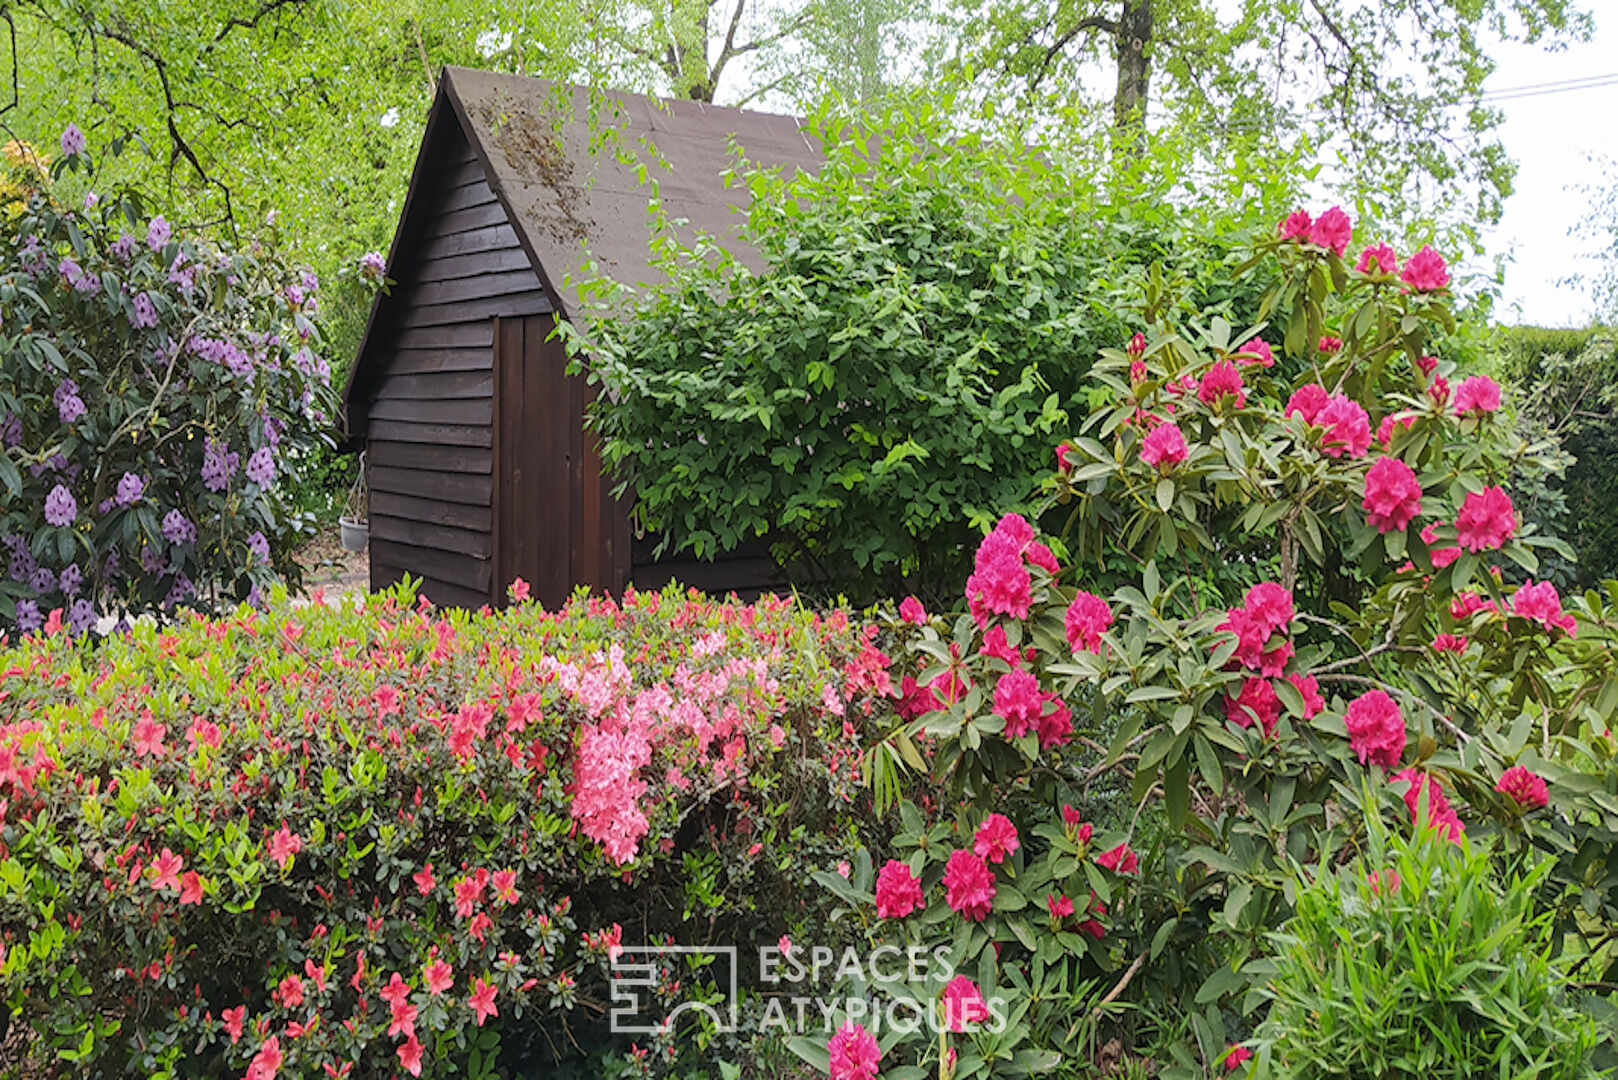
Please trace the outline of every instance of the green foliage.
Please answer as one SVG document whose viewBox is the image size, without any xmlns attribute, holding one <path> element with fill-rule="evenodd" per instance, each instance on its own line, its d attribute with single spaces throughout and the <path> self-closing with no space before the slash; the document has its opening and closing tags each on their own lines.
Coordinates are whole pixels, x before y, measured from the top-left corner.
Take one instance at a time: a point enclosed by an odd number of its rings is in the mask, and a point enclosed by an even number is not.
<svg viewBox="0 0 1618 1080">
<path fill-rule="evenodd" d="M 1542 330 L 1535 328 L 1506 328 L 1499 331 L 1498 359 L 1504 373 L 1517 386 L 1521 402 L 1520 423 L 1529 438 L 1555 437 L 1574 460 L 1553 490 L 1562 520 L 1560 528 L 1577 558 L 1576 563 L 1556 566 L 1560 579 L 1586 589 L 1618 574 L 1618 408 L 1618 358 L 1612 329 L 1594 327 L 1583 330 Z"/>
<path fill-rule="evenodd" d="M 977 922 L 933 910 L 903 923 L 912 940 L 962 947 L 960 967 L 1001 989 L 1059 961 L 1066 975 L 1134 1008 L 1101 1031 L 1154 1058 L 1164 1077 L 1218 1074 L 1228 1046 L 1263 1018 L 1262 1001 L 1249 993 L 1263 978 L 1269 935 L 1295 912 L 1294 865 L 1315 873 L 1368 846 L 1381 818 L 1402 833 L 1422 817 L 1412 781 L 1433 777 L 1447 801 L 1427 800 L 1431 816 L 1489 845 L 1496 863 L 1536 866 L 1532 931 L 1597 973 L 1611 965 L 1615 786 L 1613 596 L 1561 597 L 1510 585 L 1564 545 L 1520 523 L 1460 550 L 1459 511 L 1475 493 L 1556 461 L 1552 445 L 1526 446 L 1499 410 L 1458 415 L 1436 380 L 1464 381 L 1447 348 L 1457 336 L 1446 290 L 1413 291 L 1389 276 L 1355 271 L 1327 250 L 1266 233 L 1237 277 L 1253 275 L 1264 294 L 1252 325 L 1182 310 L 1150 284 L 1139 356 L 1107 347 L 1091 370 L 1100 390 L 1048 491 L 1070 516 L 1061 536 L 1041 535 L 1009 515 L 979 547 L 965 615 L 927 620 L 912 631 L 902 663 L 905 723 L 884 744 L 926 746 L 925 771 L 962 810 L 952 829 L 905 827 L 895 846 L 920 848 L 923 884 L 931 889 L 948 848 L 970 848 L 981 815 L 999 811 L 1015 821 L 1023 847 L 994 880 L 1033 907 L 1049 892 L 1072 898 L 1080 920 L 1090 891 L 1107 906 L 1099 942 L 1041 916 L 1018 932 L 1015 900 Z M 1370 521 L 1367 493 L 1395 461 L 1411 469 L 1410 521 Z M 1143 460 L 1144 434 L 1175 427 L 1187 444 L 1183 460 Z M 1094 1051 L 1029 1024 L 1005 1050 Z M 1353 603 L 1305 586 L 1334 562 L 1356 576 Z M 1511 766 L 1549 782 L 1549 808 L 1499 786 Z M 1287 409 L 1304 385 L 1334 396 L 1333 418 Z M 1236 357 L 1245 399 L 1200 392 Z M 927 1059 L 933 1046 L 899 1040 L 894 1063 Z M 1088 846 L 1076 839 L 1064 804 L 1096 825 Z M 1267 368 L 1243 345 L 1256 336 L 1272 343 L 1277 361 Z M 1382 752 L 1366 737 L 1365 711 L 1386 717 Z M 1351 443 L 1336 423 L 1361 416 L 1365 425 Z M 1251 622 L 1262 603 L 1275 622 Z M 1138 873 L 1118 861 L 1138 851 Z"/>
<path fill-rule="evenodd" d="M 59 607 L 78 632 L 103 613 L 237 600 L 269 585 L 276 574 L 298 580 L 291 554 L 308 524 L 285 495 L 308 455 L 331 444 L 335 402 L 310 313 L 315 296 L 312 280 L 282 263 L 271 245 L 232 250 L 173 236 L 161 217 L 147 219 L 134 196 L 109 194 L 80 212 L 57 200 L 58 187 L 42 186 L 0 244 L 0 307 L 7 329 L 0 337 L 0 533 L 10 548 L 10 579 L 0 583 L 0 621 L 37 629 L 41 614 Z M 87 154 L 58 161 L 55 174 L 90 169 Z"/>
<path fill-rule="evenodd" d="M 935 589 L 964 575 L 970 540 L 1005 506 L 1019 506 L 1049 468 L 1056 435 L 1083 394 L 1089 356 L 1124 333 L 1116 307 L 1136 286 L 1132 268 L 1177 247 L 1178 264 L 1207 285 L 1194 260 L 1223 258 L 1218 239 L 1175 245 L 1198 226 L 1164 206 L 1100 208 L 1082 176 L 1057 170 L 1041 155 L 953 129 L 938 111 L 898 106 L 864 125 L 827 111 L 811 119 L 811 132 L 827 149 L 819 175 L 772 176 L 743 163 L 735 177 L 754 197 L 742 234 L 762 255 L 766 268 L 756 273 L 707 242 L 688 249 L 664 237 L 659 264 L 671 283 L 634 297 L 602 280 L 613 313 L 569 338 L 590 354 L 589 374 L 605 388 L 592 413 L 607 462 L 634 492 L 640 524 L 675 549 L 710 558 L 760 536 L 807 581 L 826 580 L 858 597 Z"/>
<path fill-rule="evenodd" d="M 1554 961 L 1552 918 L 1535 904 L 1551 865 L 1545 862 L 1498 883 L 1496 863 L 1483 845 L 1458 847 L 1429 829 L 1408 840 L 1372 827 L 1365 855 L 1339 867 L 1320 866 L 1298 886 L 1294 916 L 1273 937 L 1275 956 L 1252 965 L 1267 977 L 1258 992 L 1273 1005 L 1256 1035 L 1254 1078 L 1448 1078 L 1505 1077 L 1572 1078 L 1593 1075 L 1586 1062 L 1597 1037 L 1593 1023 L 1567 1001 L 1565 964 Z"/>
<path fill-rule="evenodd" d="M 611 948 L 665 941 L 753 948 L 814 926 L 830 944 L 808 876 L 883 840 L 883 825 L 858 810 L 852 769 L 869 711 L 880 724 L 883 660 L 845 612 L 809 613 L 786 601 L 718 604 L 672 590 L 609 601 L 580 597 L 558 613 L 520 602 L 494 614 L 437 613 L 403 587 L 358 606 L 246 609 L 165 629 L 144 625 L 93 647 L 62 634 L 30 636 L 0 651 L 0 993 L 9 1027 L 0 1055 L 6 1076 L 241 1076 L 272 1041 L 284 1076 L 394 1075 L 408 1040 L 424 1050 L 420 1076 L 602 1076 L 610 1059 L 627 1075 L 710 1075 L 715 1060 L 770 1060 L 754 1025 L 720 1036 L 686 1012 L 665 1036 L 612 1039 L 604 1013 Z M 676 1003 L 725 985 L 697 955 L 643 992 L 654 1024 Z M 496 1014 L 478 1019 L 469 998 L 480 981 L 493 986 Z M 424 968 L 447 964 L 448 989 L 427 986 Z M 398 1005 L 384 1000 L 394 979 L 405 985 Z"/>
</svg>

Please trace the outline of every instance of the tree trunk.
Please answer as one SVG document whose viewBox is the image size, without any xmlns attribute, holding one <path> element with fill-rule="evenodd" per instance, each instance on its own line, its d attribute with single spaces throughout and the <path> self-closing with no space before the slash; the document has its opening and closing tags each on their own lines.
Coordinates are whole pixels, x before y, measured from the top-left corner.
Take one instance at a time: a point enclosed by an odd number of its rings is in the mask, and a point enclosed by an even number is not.
<svg viewBox="0 0 1618 1080">
<path fill-rule="evenodd" d="M 1114 107 L 1117 136 L 1116 151 L 1122 157 L 1133 160 L 1143 155 L 1146 147 L 1146 113 L 1149 96 L 1150 63 L 1148 52 L 1153 33 L 1152 0 L 1123 0 L 1115 38 L 1118 73 Z"/>
</svg>

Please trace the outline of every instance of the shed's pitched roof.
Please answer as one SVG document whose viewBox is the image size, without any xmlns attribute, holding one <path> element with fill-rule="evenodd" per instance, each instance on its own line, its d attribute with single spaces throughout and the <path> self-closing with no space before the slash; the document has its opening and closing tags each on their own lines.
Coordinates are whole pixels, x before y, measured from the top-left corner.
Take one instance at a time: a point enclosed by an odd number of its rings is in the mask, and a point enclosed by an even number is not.
<svg viewBox="0 0 1618 1080">
<path fill-rule="evenodd" d="M 682 100 L 667 100 L 554 84 L 546 80 L 451 67 L 442 74 L 389 257 L 388 273 L 403 282 L 409 272 L 396 261 L 412 257 L 411 234 L 422 227 L 420 191 L 431 187 L 445 124 L 459 124 L 558 312 L 570 315 L 577 295 L 563 287 L 592 257 L 603 272 L 624 285 L 654 284 L 660 276 L 650 268 L 649 201 L 655 194 L 668 218 L 688 221 L 680 230 L 688 240 L 696 229 L 720 238 L 732 255 L 758 269 L 757 253 L 736 238 L 740 215 L 749 198 L 746 186 L 725 186 L 722 174 L 733 167 L 732 138 L 752 162 L 773 167 L 818 170 L 823 156 L 795 118 Z M 345 402 L 362 370 L 378 364 L 397 304 L 409 302 L 398 291 L 375 302 L 345 393 Z M 615 137 L 602 137 L 603 127 L 617 132 Z"/>
</svg>

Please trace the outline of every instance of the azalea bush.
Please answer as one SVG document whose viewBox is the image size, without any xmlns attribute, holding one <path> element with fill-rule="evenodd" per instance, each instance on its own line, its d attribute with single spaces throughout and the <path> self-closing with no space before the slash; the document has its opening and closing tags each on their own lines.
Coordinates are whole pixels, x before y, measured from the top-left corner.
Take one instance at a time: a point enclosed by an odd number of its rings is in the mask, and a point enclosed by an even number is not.
<svg viewBox="0 0 1618 1080">
<path fill-rule="evenodd" d="M 1554 948 L 1573 947 L 1580 971 L 1601 972 L 1613 961 L 1615 797 L 1613 595 L 1565 598 L 1536 575 L 1541 553 L 1568 550 L 1521 520 L 1505 478 L 1560 463 L 1553 446 L 1524 444 L 1502 417 L 1499 385 L 1448 357 L 1454 331 L 1444 259 L 1429 247 L 1404 257 L 1377 243 L 1353 253 L 1350 219 L 1334 207 L 1316 218 L 1300 210 L 1259 240 L 1239 273 L 1264 291 L 1257 323 L 1246 326 L 1191 312 L 1154 275 L 1143 297 L 1141 330 L 1094 363 L 1094 409 L 1056 449 L 1046 489 L 1061 527 L 1044 534 L 1020 514 L 1006 514 L 978 545 L 961 615 L 931 614 L 909 600 L 896 626 L 910 635 L 895 673 L 906 723 L 873 748 L 868 765 L 881 802 L 899 798 L 904 821 L 890 858 L 851 883 L 821 879 L 868 941 L 943 944 L 973 985 L 954 988 L 956 1001 L 1010 1002 L 1010 1023 L 971 1022 L 915 1033 L 853 1025 L 839 1046 L 796 1044 L 838 1080 L 887 1075 L 999 1076 L 1150 1051 L 1162 1076 L 1195 1077 L 1241 1066 L 1258 1019 L 1270 933 L 1297 910 L 1296 866 L 1321 875 L 1364 851 L 1379 817 L 1398 830 L 1431 825 L 1456 844 L 1486 840 L 1498 860 L 1533 867 L 1534 919 L 1549 919 Z M 932 821 L 904 803 L 898 778 L 927 774 L 953 817 Z M 921 991 L 943 1007 L 947 985 Z"/>
<path fill-rule="evenodd" d="M 0 625 L 31 631 L 53 617 L 81 633 L 104 614 L 233 601 L 260 592 L 279 575 L 298 579 L 291 552 L 306 524 L 283 493 L 311 450 L 330 445 L 336 403 L 314 325 L 318 281 L 282 265 L 271 249 L 258 245 L 236 252 L 188 240 L 129 196 L 95 191 L 96 170 L 83 134 L 71 126 L 61 139 L 61 155 L 0 233 L 0 558 Z"/>
<path fill-rule="evenodd" d="M 10 1019 L 0 1043 L 0 1072 L 113 1076 L 351 1076 L 635 1075 L 749 1060 L 755 1033 L 703 1034 L 688 1017 L 662 1037 L 614 1040 L 607 1030 L 607 965 L 623 946 L 661 942 L 749 946 L 825 920 L 806 879 L 884 841 L 859 797 L 858 759 L 867 726 L 886 729 L 887 659 L 846 612 L 808 613 L 788 600 L 718 603 L 676 591 L 576 600 L 560 613 L 537 609 L 519 582 L 501 613 L 437 612 L 402 588 L 354 606 L 239 608 L 214 620 L 195 615 L 89 645 L 59 630 L 31 635 L 0 651 L 0 990 Z M 652 993 L 663 1009 L 715 990 L 700 967 L 670 969 Z"/>
</svg>

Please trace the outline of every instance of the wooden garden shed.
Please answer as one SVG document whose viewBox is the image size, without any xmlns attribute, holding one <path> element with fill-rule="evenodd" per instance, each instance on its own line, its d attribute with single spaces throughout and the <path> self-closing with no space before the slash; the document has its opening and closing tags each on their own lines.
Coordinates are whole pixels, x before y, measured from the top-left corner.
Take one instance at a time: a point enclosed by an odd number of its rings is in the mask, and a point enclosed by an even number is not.
<svg viewBox="0 0 1618 1080">
<path fill-rule="evenodd" d="M 653 562 L 651 539 L 631 536 L 627 504 L 615 501 L 582 416 L 591 391 L 582 377 L 566 375 L 564 349 L 550 337 L 556 319 L 568 319 L 576 301 L 563 284 L 590 260 L 623 284 L 651 283 L 648 201 L 655 196 L 669 217 L 721 238 L 742 261 L 757 265 L 757 255 L 734 239 L 746 188 L 725 186 L 721 175 L 733 166 L 732 140 L 759 164 L 814 170 L 821 156 L 792 118 L 683 101 L 598 93 L 527 78 L 449 67 L 442 74 L 387 261 L 394 288 L 375 302 L 343 396 L 349 440 L 363 448 L 369 497 L 371 586 L 385 588 L 409 573 L 436 604 L 473 607 L 502 601 L 507 584 L 521 576 L 547 607 L 558 605 L 579 583 L 618 594 L 628 582 L 658 588 L 672 578 L 710 590 L 750 593 L 782 583 L 763 552 L 715 563 Z M 601 139 L 604 124 L 618 137 Z"/>
</svg>

